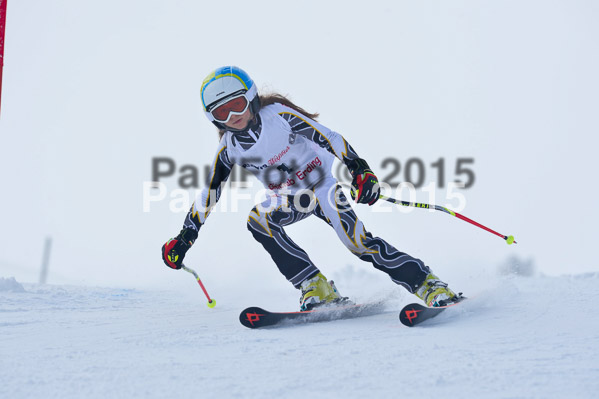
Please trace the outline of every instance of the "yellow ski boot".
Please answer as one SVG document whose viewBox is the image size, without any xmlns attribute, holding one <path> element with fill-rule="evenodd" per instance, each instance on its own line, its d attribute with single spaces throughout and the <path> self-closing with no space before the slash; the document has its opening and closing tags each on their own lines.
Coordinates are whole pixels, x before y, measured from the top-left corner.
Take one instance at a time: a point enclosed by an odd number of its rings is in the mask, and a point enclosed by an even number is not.
<svg viewBox="0 0 599 399">
<path fill-rule="evenodd" d="M 322 273 L 318 273 L 317 275 L 302 282 L 301 287 L 300 309 L 303 311 L 310 310 L 315 307 L 340 301 L 348 298 L 341 297 L 336 288 L 333 281 L 328 282 L 326 278 Z"/>
<path fill-rule="evenodd" d="M 445 306 L 457 302 L 459 297 L 452 290 L 448 288 L 448 284 L 445 283 L 432 273 L 429 273 L 424 282 L 415 293 L 415 295 L 424 301 L 427 306 L 432 307 L 436 307 Z"/>
</svg>

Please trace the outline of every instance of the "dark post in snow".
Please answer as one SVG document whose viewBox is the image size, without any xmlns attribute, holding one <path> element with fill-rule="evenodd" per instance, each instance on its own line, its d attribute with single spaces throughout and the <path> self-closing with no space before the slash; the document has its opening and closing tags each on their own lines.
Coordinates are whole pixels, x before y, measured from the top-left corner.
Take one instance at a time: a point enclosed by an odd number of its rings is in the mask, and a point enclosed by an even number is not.
<svg viewBox="0 0 599 399">
<path fill-rule="evenodd" d="M 45 284 L 47 280 L 47 277 L 49 265 L 49 261 L 52 242 L 51 237 L 46 237 L 43 254 L 42 261 L 40 276 L 39 281 L 40 284 Z"/>
<path fill-rule="evenodd" d="M 0 106 L 1 108 L 2 88 L 2 76 L 4 61 L 4 42 L 5 36 L 6 18 L 7 0 L 0 0 Z"/>
</svg>

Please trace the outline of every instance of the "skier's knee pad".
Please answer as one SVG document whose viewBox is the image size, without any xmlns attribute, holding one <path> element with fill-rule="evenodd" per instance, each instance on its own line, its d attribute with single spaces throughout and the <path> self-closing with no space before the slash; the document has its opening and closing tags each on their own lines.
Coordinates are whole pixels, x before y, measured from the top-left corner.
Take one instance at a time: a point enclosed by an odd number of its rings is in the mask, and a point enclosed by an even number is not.
<svg viewBox="0 0 599 399">
<path fill-rule="evenodd" d="M 348 250 L 358 257 L 373 250 L 368 246 L 368 244 L 372 236 L 364 230 L 363 225 L 358 221 L 357 225 L 353 225 L 348 222 L 342 224 L 342 232 L 336 229 L 339 237 Z M 357 232 L 361 230 L 361 234 Z M 349 225 L 350 229 L 347 228 Z"/>
<path fill-rule="evenodd" d="M 272 236 L 272 233 L 268 222 L 269 217 L 268 213 L 262 212 L 255 206 L 250 212 L 248 216 L 247 223 L 247 227 L 250 232 L 255 236 L 256 233 L 265 234 Z"/>
</svg>

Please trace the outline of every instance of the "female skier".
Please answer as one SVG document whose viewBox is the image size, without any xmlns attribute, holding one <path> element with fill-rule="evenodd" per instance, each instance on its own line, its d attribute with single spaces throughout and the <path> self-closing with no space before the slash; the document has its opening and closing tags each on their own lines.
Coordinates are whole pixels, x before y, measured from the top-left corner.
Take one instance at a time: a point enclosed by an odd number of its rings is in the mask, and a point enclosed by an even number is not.
<svg viewBox="0 0 599 399">
<path fill-rule="evenodd" d="M 315 215 L 334 229 L 338 237 L 353 254 L 389 275 L 392 280 L 420 298 L 429 306 L 441 306 L 455 301 L 458 297 L 422 261 L 398 250 L 383 239 L 370 234 L 356 215 L 331 172 L 334 156 L 343 162 L 353 178 L 351 196 L 356 202 L 372 205 L 379 199 L 379 186 L 377 177 L 342 136 L 317 122 L 318 114 L 308 113 L 281 95 L 258 95 L 256 85 L 245 71 L 235 66 L 225 66 L 215 70 L 202 82 L 201 95 L 205 115 L 219 130 L 220 142 L 211 168 L 209 185 L 198 196 L 186 217 L 181 232 L 162 246 L 162 257 L 167 267 L 180 270 L 185 255 L 198 237 L 198 233 L 220 196 L 222 183 L 226 182 L 235 163 L 249 170 L 272 192 L 271 196 L 251 210 L 247 222 L 247 228 L 270 255 L 280 271 L 294 287 L 301 290 L 300 310 L 308 310 L 314 307 L 343 300 L 332 282 L 328 281 L 305 252 L 286 233 L 283 227 Z"/>
</svg>

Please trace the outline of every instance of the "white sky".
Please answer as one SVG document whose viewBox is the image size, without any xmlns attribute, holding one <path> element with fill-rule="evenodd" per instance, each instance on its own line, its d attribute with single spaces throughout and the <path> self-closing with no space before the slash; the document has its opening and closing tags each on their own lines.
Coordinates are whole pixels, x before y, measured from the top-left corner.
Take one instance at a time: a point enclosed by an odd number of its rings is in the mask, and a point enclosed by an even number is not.
<svg viewBox="0 0 599 399">
<path fill-rule="evenodd" d="M 171 214 L 167 203 L 153 204 L 151 213 L 142 213 L 142 183 L 150 178 L 152 156 L 168 156 L 183 164 L 205 165 L 211 161 L 217 144 L 215 129 L 200 112 L 199 90 L 202 79 L 217 66 L 234 64 L 246 69 L 261 88 L 288 94 L 299 106 L 321 113 L 321 123 L 343 134 L 381 178 L 390 172 L 379 167 L 383 158 L 420 158 L 425 162 L 428 181 L 434 174 L 429 164 L 444 156 L 447 181 L 453 180 L 456 158 L 474 157 L 475 186 L 463 192 L 468 203 L 462 213 L 520 241 L 510 248 L 498 238 L 447 215 L 417 210 L 411 213 L 375 213 L 366 206 L 355 207 L 369 230 L 402 250 L 419 257 L 445 277 L 453 271 L 492 267 L 511 255 L 534 260 L 541 272 L 552 274 L 598 271 L 593 249 L 598 237 L 596 162 L 599 100 L 599 54 L 597 50 L 599 3 L 591 1 L 459 1 L 287 2 L 131 1 L 19 0 L 8 3 L 2 114 L 0 120 L 0 168 L 3 178 L 0 214 L 0 276 L 36 282 L 45 235 L 54 237 L 49 283 L 62 283 L 155 286 L 176 278 L 163 265 L 158 251 L 165 240 L 179 232 L 185 213 Z M 259 281 L 287 284 L 262 248 L 245 228 L 245 219 L 254 201 L 245 201 L 238 212 L 213 213 L 186 261 L 210 280 Z M 287 230 L 327 274 L 349 264 L 372 269 L 345 250 L 332 231 L 318 220 L 307 220 Z M 446 204 L 444 190 L 437 190 L 437 203 Z M 178 188 L 175 177 L 165 181 L 170 189 Z M 419 192 L 418 200 L 428 201 L 426 193 Z"/>
</svg>

